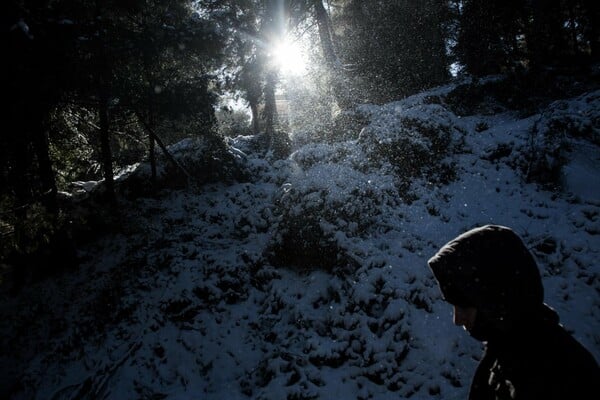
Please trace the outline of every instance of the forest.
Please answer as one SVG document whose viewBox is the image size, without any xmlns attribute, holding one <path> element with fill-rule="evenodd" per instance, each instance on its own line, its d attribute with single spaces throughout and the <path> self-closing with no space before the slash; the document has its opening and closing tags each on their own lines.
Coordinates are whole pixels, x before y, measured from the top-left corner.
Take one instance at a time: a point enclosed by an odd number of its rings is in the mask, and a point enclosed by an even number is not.
<svg viewBox="0 0 600 400">
<path fill-rule="evenodd" d="M 560 69 L 582 71 L 599 57 L 598 9 L 591 0 L 486 2 L 482 1 L 313 1 L 309 0 L 219 1 L 10 1 L 3 5 L 2 38 L 6 62 L 2 76 L 7 99 L 1 148 L 2 259 L 11 264 L 28 263 L 32 256 L 68 250 L 70 216 L 61 207 L 60 192 L 68 192 L 73 181 L 104 180 L 104 202 L 97 207 L 109 207 L 118 201 L 113 176 L 126 166 L 147 158 L 154 167 L 155 154 L 183 137 L 201 136 L 213 139 L 215 153 L 227 127 L 218 126 L 218 100 L 226 91 L 242 98 L 251 110 L 251 126 L 242 126 L 246 131 L 264 135 L 264 146 L 283 158 L 289 153 L 289 133 L 277 125 L 275 94 L 283 78 L 271 59 L 278 42 L 289 40 L 306 42 L 311 51 L 308 72 L 314 90 L 295 88 L 301 115 L 295 124 L 317 120 L 323 130 L 334 123 L 335 109 L 348 110 L 360 103 L 380 103 L 404 97 L 451 80 L 451 66 L 474 76 L 502 73 L 516 74 L 534 90 L 544 90 L 544 71 Z"/>
<path fill-rule="evenodd" d="M 410 221 L 410 206 L 418 203 L 428 217 L 450 223 L 441 204 L 452 196 L 443 192 L 460 179 L 457 164 L 448 160 L 449 153 L 480 155 L 488 163 L 505 162 L 524 181 L 554 192 L 571 184 L 569 152 L 578 145 L 562 146 L 569 140 L 586 140 L 585 149 L 598 148 L 598 87 L 600 52 L 599 9 L 593 0 L 423 0 L 7 0 L 2 3 L 1 32 L 4 59 L 1 79 L 5 94 L 0 142 L 0 284 L 5 311 L 31 306 L 30 294 L 42 283 L 81 273 L 90 283 L 103 267 L 87 268 L 100 239 L 130 235 L 131 250 L 147 249 L 146 256 L 130 253 L 111 271 L 111 283 L 100 287 L 91 307 L 94 322 L 81 319 L 90 331 L 114 325 L 132 311 L 123 299 L 136 296 L 117 281 L 145 277 L 156 269 L 167 277 L 178 267 L 172 255 L 155 254 L 180 237 L 186 258 L 200 260 L 207 284 L 188 288 L 194 299 L 176 296 L 158 308 L 179 329 L 199 329 L 191 319 L 251 300 L 255 290 L 264 293 L 259 314 L 289 308 L 296 293 L 272 291 L 286 268 L 304 273 L 316 265 L 334 278 L 383 267 L 369 246 L 384 246 L 371 235 L 398 232 L 400 221 Z M 301 367 L 290 367 L 298 358 L 269 349 L 263 352 L 288 365 L 287 386 L 303 385 L 302 394 L 277 392 L 278 372 L 271 371 L 264 360 L 248 359 L 246 377 L 237 376 L 240 394 L 256 398 L 319 398 L 306 387 L 325 387 Z M 367 272 L 381 304 L 361 304 L 362 291 L 351 291 L 348 309 L 377 321 L 370 331 L 386 337 L 385 314 L 371 310 L 401 300 L 427 313 L 438 312 L 430 294 L 385 292 L 382 272 Z M 105 387 L 121 365 L 74 387 L 35 382 L 39 390 L 56 387 L 53 398 L 120 398 Z M 214 265 L 209 244 L 218 249 L 223 240 L 249 240 L 258 240 L 242 253 L 243 244 L 234 252 L 245 271 Z M 598 200 L 576 202 L 578 215 L 571 222 L 597 243 Z M 449 385 L 413 385 L 402 396 L 424 393 L 441 396 L 458 387 L 460 378 L 441 370 Z M 346 304 L 334 281 L 329 287 L 294 279 L 319 292 L 307 309 L 333 301 Z M 490 151 L 486 144 L 464 144 L 494 129 L 495 124 L 517 132 Z M 335 368 L 348 363 L 313 343 L 310 368 Z M 0 395 L 20 393 L 25 399 L 32 393 L 19 368 L 0 381 L 12 387 Z M 530 233 L 542 259 L 556 261 L 561 244 Z M 365 375 L 370 384 L 397 391 L 408 385 L 377 370 Z M 144 398 L 167 398 L 155 385 L 129 387 L 120 380 L 116 385 Z M 152 222 L 152 212 L 162 213 L 163 199 L 170 199 L 175 216 Z M 20 332 L 28 318 L 21 316 L 4 325 L 0 332 Z M 217 358 L 196 363 L 204 375 L 216 372 Z M 423 258 L 419 244 L 409 239 L 402 249 Z M 310 328 L 322 337 L 333 334 L 308 317 Z M 505 111 L 516 117 L 513 126 L 492 118 Z M 192 211 L 202 209 L 203 226 L 190 226 Z M 165 345 L 153 345 L 148 353 L 164 360 Z M 410 348 L 408 331 L 397 331 L 393 337 Z M 225 390 L 190 386 L 220 398 Z M 591 272 L 584 291 L 597 286 L 597 272 Z M 105 317 L 114 311 L 99 305 L 120 302 L 114 317 Z M 140 340 L 130 347 L 129 356 L 147 345 Z M 419 274 L 402 277 L 408 282 L 427 280 Z M 149 246 L 149 234 L 154 229 L 162 233 Z M 416 233 L 428 226 L 412 219 Z M 287 326 L 271 328 L 281 338 Z M 495 183 L 495 193 L 504 191 L 503 183 Z M 598 352 L 598 339 L 587 338 Z M 520 147 L 519 129 L 527 134 Z M 134 223 L 132 215 L 148 218 Z M 482 118 L 468 125 L 474 114 Z"/>
</svg>

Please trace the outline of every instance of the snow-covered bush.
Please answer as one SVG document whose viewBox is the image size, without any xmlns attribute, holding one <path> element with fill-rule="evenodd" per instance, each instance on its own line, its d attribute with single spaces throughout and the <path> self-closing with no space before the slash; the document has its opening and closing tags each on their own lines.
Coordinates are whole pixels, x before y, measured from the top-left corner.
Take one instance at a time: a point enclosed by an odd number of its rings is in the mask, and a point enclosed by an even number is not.
<svg viewBox="0 0 600 400">
<path fill-rule="evenodd" d="M 574 141 L 586 141 L 592 146 L 600 146 L 600 91 L 595 91 L 582 96 L 574 100 L 553 102 L 542 114 L 539 119 L 530 129 L 530 142 L 526 162 L 524 163 L 526 176 L 528 180 L 546 184 L 558 184 L 563 166 L 569 161 L 569 154 Z"/>
<path fill-rule="evenodd" d="M 275 213 L 277 221 L 272 242 L 269 251 L 275 265 L 289 265 L 301 267 L 319 267 L 328 269 L 334 267 L 352 264 L 352 257 L 344 250 L 349 239 L 365 235 L 373 226 L 377 216 L 381 214 L 383 204 L 392 206 L 398 203 L 399 197 L 393 177 L 366 173 L 353 168 L 348 160 L 339 160 L 348 155 L 343 145 L 315 145 L 306 147 L 293 155 L 293 159 L 298 161 L 297 169 L 277 195 Z M 332 163 L 332 159 L 338 159 L 340 163 Z"/>
<path fill-rule="evenodd" d="M 443 159 L 454 143 L 458 143 L 463 133 L 453 123 L 453 116 L 440 104 L 425 104 L 415 100 L 415 104 L 397 103 L 384 106 L 366 105 L 359 107 L 357 111 L 365 119 L 375 121 L 361 131 L 358 139 L 326 144 L 307 144 L 289 157 L 295 168 L 290 171 L 289 179 L 283 186 L 276 200 L 276 221 L 272 242 L 268 251 L 273 263 L 279 265 L 328 268 L 352 265 L 353 256 L 346 251 L 348 241 L 354 238 L 360 238 L 385 225 L 379 218 L 401 202 L 411 198 L 409 191 L 411 180 L 416 177 L 427 176 L 428 181 L 451 180 L 450 170 Z"/>
<path fill-rule="evenodd" d="M 350 110 L 340 112 L 329 120 L 312 130 L 304 128 L 304 129 L 295 130 L 291 135 L 292 140 L 291 145 L 294 150 L 300 149 L 302 146 L 309 145 L 316 142 L 321 143 L 331 143 L 342 142 L 357 139 L 361 130 L 368 122 L 368 116 L 359 108 Z"/>
<path fill-rule="evenodd" d="M 243 153 L 247 156 L 257 155 L 264 151 L 265 144 L 262 135 L 239 135 L 235 137 L 229 137 L 225 138 L 225 141 L 230 148 L 233 148 Z"/>
<path fill-rule="evenodd" d="M 378 124 L 372 124 L 361 131 L 358 141 L 374 167 L 381 168 L 386 164 L 391 165 L 396 175 L 406 186 L 412 178 L 427 175 L 429 180 L 434 180 L 441 175 L 445 175 L 444 181 L 450 180 L 443 158 L 452 149 L 452 145 L 460 142 L 463 132 L 453 124 L 453 115 L 441 105 L 433 104 L 422 104 L 404 110 L 398 105 L 386 106 L 390 109 L 382 108 L 378 116 Z"/>
<path fill-rule="evenodd" d="M 331 133 L 328 138 L 331 141 L 337 141 L 352 140 L 357 138 L 362 128 L 369 123 L 369 116 L 359 108 L 354 108 L 356 109 L 339 112 L 333 119 L 333 125 L 331 129 Z"/>
<path fill-rule="evenodd" d="M 507 85 L 496 79 L 489 79 L 481 81 L 468 82 L 458 85 L 445 96 L 443 100 L 456 115 L 463 116 L 467 116 L 476 114 L 489 115 L 504 111 L 506 105 L 498 99 L 498 94 L 500 86 L 506 88 L 500 92 L 505 92 L 504 97 L 506 97 Z"/>
<path fill-rule="evenodd" d="M 157 154 L 156 165 L 156 188 L 181 188 L 190 185 L 201 185 L 208 182 L 241 180 L 246 179 L 244 168 L 245 159 L 242 153 L 228 145 L 219 138 L 198 137 L 194 138 L 187 138 L 166 148 L 172 158 L 167 156 L 161 151 Z M 137 165 L 117 180 L 119 189 L 126 194 L 134 197 L 141 194 L 146 194 L 150 188 L 151 174 L 151 167 L 149 161 Z"/>
</svg>

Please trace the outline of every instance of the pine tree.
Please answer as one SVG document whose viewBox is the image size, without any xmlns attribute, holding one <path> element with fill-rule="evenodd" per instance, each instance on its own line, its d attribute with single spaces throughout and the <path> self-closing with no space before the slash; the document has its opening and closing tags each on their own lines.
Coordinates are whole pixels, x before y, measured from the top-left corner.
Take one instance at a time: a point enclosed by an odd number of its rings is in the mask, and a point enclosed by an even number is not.
<svg viewBox="0 0 600 400">
<path fill-rule="evenodd" d="M 462 6 L 459 18 L 459 29 L 457 43 L 455 50 L 459 60 L 468 73 L 478 76 L 499 73 L 514 68 L 523 58 L 523 49 L 519 39 L 524 33 L 524 27 L 527 17 L 525 6 L 525 2 L 517 0 L 503 1 L 466 0 L 462 2 Z"/>
<path fill-rule="evenodd" d="M 445 1 L 431 0 L 419 2 L 404 0 L 379 0 L 375 2 L 363 2 L 355 0 L 337 1 L 340 8 L 334 19 L 335 30 L 340 44 L 340 56 L 358 82 L 358 88 L 355 92 L 364 93 L 365 97 L 360 101 L 369 101 L 382 102 L 405 96 L 446 81 L 448 77 L 448 61 L 446 52 L 448 5 Z"/>
<path fill-rule="evenodd" d="M 119 163 L 114 156 L 115 147 L 119 142 L 114 133 L 125 126 L 118 124 L 148 117 L 156 125 L 180 118 L 192 121 L 196 127 L 209 126 L 214 122 L 213 105 L 217 99 L 209 88 L 208 70 L 215 68 L 220 42 L 207 21 L 195 17 L 188 1 L 156 1 L 136 0 L 127 2 L 90 0 L 9 1 L 3 5 L 1 38 L 7 61 L 2 79 L 3 86 L 11 102 L 4 108 L 6 133 L 0 139 L 1 154 L 0 171 L 3 185 L 0 191 L 0 205 L 9 208 L 1 213 L 3 226 L 14 226 L 14 232 L 1 250 L 3 256 L 12 249 L 24 256 L 48 245 L 59 232 L 56 171 L 51 156 L 59 154 L 62 161 L 77 158 L 78 153 L 69 154 L 75 146 L 60 148 L 61 144 L 86 135 L 84 142 L 98 145 L 88 163 L 102 166 L 107 199 L 114 205 L 113 167 Z M 134 142 L 145 136 L 138 124 L 134 129 L 127 128 Z M 94 129 L 80 129 L 80 120 Z"/>
</svg>

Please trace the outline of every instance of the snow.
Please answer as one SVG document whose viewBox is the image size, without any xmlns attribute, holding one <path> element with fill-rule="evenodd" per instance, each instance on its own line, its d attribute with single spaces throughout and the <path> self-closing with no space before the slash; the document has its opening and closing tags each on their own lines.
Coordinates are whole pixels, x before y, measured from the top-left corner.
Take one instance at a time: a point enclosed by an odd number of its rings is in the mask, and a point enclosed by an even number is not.
<svg viewBox="0 0 600 400">
<path fill-rule="evenodd" d="M 427 100 L 448 93 L 455 86 L 447 85 L 388 105 L 361 105 L 370 122 L 355 140 L 302 146 L 287 159 L 269 163 L 253 151 L 250 137 L 237 137 L 229 143 L 252 177 L 249 182 L 209 183 L 198 190 L 172 190 L 153 198 L 141 198 L 123 205 L 122 234 L 105 237 L 81 249 L 82 270 L 32 285 L 16 298 L 2 293 L 2 395 L 16 382 L 11 399 L 129 398 L 206 399 L 310 399 L 314 398 L 391 399 L 464 399 L 483 346 L 452 324 L 451 306 L 444 302 L 425 261 L 444 243 L 473 226 L 493 223 L 512 227 L 523 238 L 537 259 L 543 278 L 546 302 L 560 313 L 562 324 L 600 361 L 600 263 L 600 163 L 598 145 L 599 91 L 548 105 L 544 112 L 523 118 L 510 111 L 487 115 L 456 116 L 445 104 Z M 561 134 L 565 163 L 558 188 L 549 188 L 526 179 L 526 161 L 533 142 L 542 151 L 547 148 L 544 134 L 561 121 L 569 128 Z M 311 251 L 327 265 L 281 265 L 287 253 L 275 249 L 295 249 L 301 254 Z M 403 156 L 427 154 L 442 140 L 432 158 L 423 160 Z M 401 144 L 396 153 L 381 155 L 378 148 Z M 438 161 L 452 172 L 426 169 Z M 174 148 L 183 155 L 187 141 Z M 407 172 L 407 164 L 426 172 Z M 200 155 L 203 148 L 195 146 L 189 152 Z"/>
</svg>

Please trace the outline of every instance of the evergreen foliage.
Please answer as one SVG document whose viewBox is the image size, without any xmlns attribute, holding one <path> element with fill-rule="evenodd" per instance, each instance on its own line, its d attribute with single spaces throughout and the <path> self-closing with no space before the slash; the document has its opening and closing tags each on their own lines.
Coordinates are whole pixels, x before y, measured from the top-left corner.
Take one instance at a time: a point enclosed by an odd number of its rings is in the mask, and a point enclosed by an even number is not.
<svg viewBox="0 0 600 400">
<path fill-rule="evenodd" d="M 261 135 L 259 143 L 266 158 L 279 159 L 288 157 L 292 146 L 286 124 L 277 124 L 276 94 L 284 88 L 282 75 L 274 63 L 273 47 L 287 36 L 313 39 L 309 85 L 286 90 L 290 104 L 295 105 L 289 125 L 299 132 L 295 143 L 306 143 L 312 140 L 331 141 L 358 136 L 360 119 L 356 104 L 389 102 L 448 81 L 451 70 L 476 76 L 509 72 L 515 85 L 496 87 L 494 94 L 508 108 L 531 112 L 539 100 L 561 92 L 560 83 L 547 84 L 546 80 L 555 80 L 557 70 L 571 74 L 589 74 L 588 68 L 598 61 L 600 52 L 599 11 L 593 0 L 529 0 L 525 1 L 439 0 L 412 1 L 406 0 L 195 0 L 106 0 L 8 0 L 1 5 L 0 38 L 5 60 L 0 78 L 8 102 L 3 107 L 3 133 L 0 137 L 0 258 L 7 264 L 37 268 L 43 258 L 29 256 L 65 248 L 52 244 L 69 238 L 71 215 L 64 202 L 76 181 L 103 181 L 103 197 L 96 207 L 114 206 L 98 214 L 117 217 L 114 178 L 128 165 L 147 160 L 152 168 L 147 188 L 158 189 L 156 165 L 157 153 L 184 137 L 199 136 L 217 144 L 209 149 L 221 149 L 218 142 L 246 123 L 243 118 L 233 119 L 215 113 L 219 95 L 226 91 L 247 100 L 251 113 L 252 133 Z M 488 86 L 460 88 L 473 95 L 467 100 L 457 92 L 446 100 L 462 114 L 485 106 Z M 396 155 L 406 137 L 399 137 L 397 143 L 381 149 L 380 154 Z M 176 171 L 189 180 L 189 173 L 176 166 Z"/>
<path fill-rule="evenodd" d="M 447 2 L 438 0 L 416 1 L 397 1 L 381 0 L 374 2 L 366 2 L 354 0 L 337 1 L 340 8 L 334 19 L 335 30 L 340 49 L 341 58 L 346 65 L 355 85 L 354 92 L 361 96 L 360 101 L 373 102 L 383 102 L 397 99 L 435 85 L 445 82 L 449 76 L 446 49 L 446 30 L 449 13 Z"/>
<path fill-rule="evenodd" d="M 173 127 L 173 120 L 188 128 L 184 135 L 213 133 L 215 94 L 211 88 L 209 72 L 219 58 L 220 40 L 209 22 L 195 16 L 188 1 L 145 1 L 111 2 L 62 0 L 58 1 L 10 1 L 2 5 L 2 46 L 8 61 L 1 79 L 10 102 L 4 107 L 5 134 L 1 137 L 2 158 L 0 163 L 3 241 L 1 258 L 27 269 L 39 269 L 49 261 L 31 255 L 54 251 L 53 241 L 67 239 L 70 219 L 58 202 L 59 190 L 68 190 L 71 181 L 84 179 L 105 180 L 105 199 L 112 205 L 116 202 L 113 182 L 115 170 L 133 161 L 140 161 L 146 149 L 153 150 L 153 140 L 160 127 Z"/>
<path fill-rule="evenodd" d="M 467 0 L 459 2 L 457 42 L 455 52 L 459 61 L 470 74 L 481 76 L 520 69 L 566 68 L 571 69 L 585 67 L 599 59 L 598 46 L 600 38 L 597 26 L 599 11 L 590 1 L 580 0 L 563 0 L 497 1 Z"/>
</svg>

